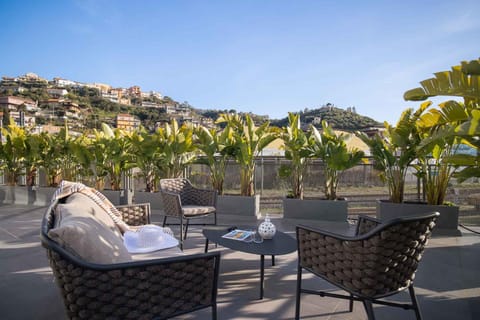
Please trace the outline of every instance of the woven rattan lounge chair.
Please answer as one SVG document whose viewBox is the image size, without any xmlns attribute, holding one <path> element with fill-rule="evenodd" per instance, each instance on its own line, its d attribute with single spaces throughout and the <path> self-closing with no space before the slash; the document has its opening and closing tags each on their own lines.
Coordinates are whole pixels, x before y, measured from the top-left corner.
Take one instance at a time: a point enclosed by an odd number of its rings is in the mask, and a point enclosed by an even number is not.
<svg viewBox="0 0 480 320">
<path fill-rule="evenodd" d="M 362 301 L 369 320 L 375 319 L 372 304 L 374 303 L 414 310 L 417 318 L 421 320 L 421 314 L 415 294 L 413 284 L 413 279 L 426 244 L 439 213 L 432 213 L 425 216 L 394 219 L 383 223 L 376 219 L 364 216 L 359 217 L 355 236 L 343 236 L 304 226 L 297 226 L 298 258 L 298 265 L 295 318 L 299 320 L 301 293 L 315 294 L 324 296 L 350 300 L 349 311 L 353 310 L 353 301 Z M 345 295 L 302 288 L 302 269 L 304 269 L 324 279 L 330 283 L 348 292 L 350 295 Z M 400 304 L 379 299 L 395 294 L 408 288 L 411 299 L 411 304 Z"/>
<path fill-rule="evenodd" d="M 212 190 L 200 189 L 193 186 L 188 179 L 178 178 L 174 179 L 160 179 L 160 185 L 165 217 L 164 215 L 163 226 L 166 226 L 167 217 L 174 217 L 180 220 L 180 246 L 183 250 L 183 242 L 187 236 L 190 219 L 202 217 L 209 215 L 213 215 L 214 220 L 212 224 L 216 225 L 217 221 L 216 212 L 217 194 L 216 190 Z"/>
<path fill-rule="evenodd" d="M 93 205 L 88 206 L 83 202 L 78 201 L 67 204 L 57 201 L 47 211 L 43 219 L 41 229 L 41 241 L 47 252 L 47 256 L 55 278 L 62 295 L 67 317 L 73 319 L 166 319 L 205 308 L 212 308 L 212 320 L 217 318 L 217 308 L 216 304 L 220 254 L 216 252 L 204 254 L 185 255 L 178 250 L 179 254 L 174 256 L 162 256 L 162 250 L 154 252 L 148 257 L 133 257 L 127 261 L 108 263 L 91 262 L 63 245 L 50 236 L 58 223 L 55 219 L 65 207 L 57 209 L 60 205 L 68 206 L 79 215 L 64 223 L 69 224 L 78 223 L 71 231 L 79 230 L 77 237 L 82 243 L 78 246 L 83 249 L 88 242 L 102 248 L 109 247 L 105 237 L 95 232 L 99 231 L 107 235 L 112 233 L 106 225 L 97 219 L 102 212 L 92 212 Z M 148 203 L 139 205 L 121 206 L 116 208 L 121 212 L 123 221 L 131 226 L 138 226 L 150 222 L 150 211 Z M 82 232 L 95 225 L 94 233 L 87 236 Z M 59 218 L 59 222 L 73 218 Z M 112 259 L 119 259 L 118 255 Z"/>
</svg>

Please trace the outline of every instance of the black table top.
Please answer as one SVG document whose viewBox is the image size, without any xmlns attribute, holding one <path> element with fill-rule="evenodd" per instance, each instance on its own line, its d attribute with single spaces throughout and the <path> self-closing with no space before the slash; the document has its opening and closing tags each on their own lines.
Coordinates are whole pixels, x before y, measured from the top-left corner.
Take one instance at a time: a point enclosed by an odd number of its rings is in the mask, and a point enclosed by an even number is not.
<svg viewBox="0 0 480 320">
<path fill-rule="evenodd" d="M 278 230 L 272 239 L 265 240 L 261 243 L 247 242 L 225 238 L 221 237 L 228 232 L 229 227 L 215 227 L 202 229 L 202 232 L 206 238 L 210 241 L 233 250 L 260 255 L 281 255 L 293 252 L 297 250 L 297 244 L 294 238 Z M 238 229 L 246 230 L 252 227 L 239 227 Z"/>
</svg>

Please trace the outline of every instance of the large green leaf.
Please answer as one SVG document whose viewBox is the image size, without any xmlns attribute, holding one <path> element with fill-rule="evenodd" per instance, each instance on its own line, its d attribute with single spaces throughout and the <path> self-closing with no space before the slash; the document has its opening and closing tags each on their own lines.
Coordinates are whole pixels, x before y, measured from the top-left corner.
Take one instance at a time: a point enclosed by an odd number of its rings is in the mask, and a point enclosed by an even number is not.
<svg viewBox="0 0 480 320">
<path fill-rule="evenodd" d="M 480 75 L 478 71 L 479 69 L 480 59 L 467 62 L 461 62 L 461 65 L 453 66 L 450 71 L 438 72 L 434 74 L 435 78 L 428 79 L 420 82 L 421 87 L 412 89 L 405 92 L 404 97 L 405 100 L 416 101 L 422 101 L 435 96 L 450 96 L 463 97 L 466 102 L 471 100 L 476 101 L 480 101 Z"/>
</svg>

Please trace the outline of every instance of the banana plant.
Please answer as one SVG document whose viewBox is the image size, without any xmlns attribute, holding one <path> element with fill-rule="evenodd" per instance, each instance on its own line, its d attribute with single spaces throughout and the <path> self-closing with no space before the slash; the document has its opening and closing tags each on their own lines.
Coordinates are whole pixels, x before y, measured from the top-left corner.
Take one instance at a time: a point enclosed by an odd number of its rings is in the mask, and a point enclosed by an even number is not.
<svg viewBox="0 0 480 320">
<path fill-rule="evenodd" d="M 71 148 L 73 152 L 77 166 L 77 175 L 82 178 L 84 183 L 88 185 L 95 185 L 95 181 L 93 177 L 93 172 L 94 156 L 91 152 L 91 146 L 94 141 L 85 133 L 77 137 L 76 137 L 72 144 Z"/>
<path fill-rule="evenodd" d="M 102 122 L 102 131 L 94 130 L 95 139 L 91 150 L 95 159 L 95 165 L 96 187 L 101 190 L 105 177 L 109 177 L 111 190 L 120 190 L 121 188 L 122 174 L 127 174 L 128 170 L 134 167 L 135 165 L 131 155 L 131 139 L 128 137 L 129 133 L 117 128 L 113 129 L 108 125 Z"/>
<path fill-rule="evenodd" d="M 285 152 L 285 158 L 290 160 L 290 164 L 281 166 L 279 170 L 280 176 L 291 178 L 292 190 L 291 198 L 303 199 L 304 195 L 304 178 L 309 161 L 314 155 L 312 148 L 309 132 L 305 132 L 301 129 L 300 122 L 300 117 L 298 114 L 288 113 L 288 126 L 282 128 L 280 135 L 280 138 L 283 140 Z"/>
<path fill-rule="evenodd" d="M 356 135 L 365 143 L 369 146 L 370 152 L 374 161 L 373 166 L 380 171 L 380 178 L 387 183 L 391 202 L 396 203 L 402 203 L 404 198 L 405 179 L 408 168 L 417 157 L 417 147 L 420 142 L 420 136 L 418 130 L 416 121 L 430 104 L 425 103 L 415 112 L 410 108 L 403 111 L 395 127 L 386 122 L 384 124 L 385 130 L 382 135 L 378 134 L 371 137 L 362 132 L 357 132 Z"/>
<path fill-rule="evenodd" d="M 477 60 L 464 61 L 459 65 L 452 67 L 450 71 L 445 71 L 434 73 L 435 77 L 421 81 L 421 87 L 416 88 L 409 90 L 404 93 L 404 99 L 408 101 L 423 101 L 431 97 L 440 96 L 447 96 L 462 97 L 466 106 L 473 102 L 477 104 L 480 103 L 480 59 Z"/>
<path fill-rule="evenodd" d="M 40 145 L 39 150 L 39 165 L 45 172 L 47 180 L 47 186 L 51 187 L 55 187 L 59 182 L 61 172 L 60 167 L 58 160 L 57 154 L 53 153 L 56 151 L 54 142 L 55 135 L 45 132 L 41 132 L 38 136 L 39 141 Z"/>
<path fill-rule="evenodd" d="M 65 125 L 56 136 L 55 143 L 52 147 L 56 149 L 55 154 L 57 154 L 57 160 L 60 166 L 62 179 L 71 181 L 75 181 L 77 176 L 78 163 L 75 157 L 75 137 L 71 136 L 67 125 L 66 123 Z"/>
<path fill-rule="evenodd" d="M 451 178 L 455 173 L 459 160 L 465 157 L 465 155 L 459 155 L 457 151 L 460 144 L 467 140 L 462 138 L 458 133 L 456 129 L 470 119 L 470 111 L 462 104 L 456 101 L 447 101 L 438 105 L 438 108 L 433 108 L 429 110 L 418 119 L 417 123 L 421 136 L 422 140 L 417 149 L 419 162 L 417 170 L 421 175 L 427 203 L 435 205 L 442 205 L 445 200 L 448 184 Z M 451 161 L 456 158 L 457 163 Z"/>
<path fill-rule="evenodd" d="M 325 198 L 328 200 L 337 200 L 337 190 L 339 181 L 342 174 L 347 170 L 359 164 L 364 156 L 364 152 L 355 148 L 348 148 L 345 141 L 351 136 L 343 133 L 337 134 L 333 129 L 324 119 L 322 122 L 322 132 L 320 133 L 313 125 L 311 126 L 312 136 L 312 150 L 314 155 L 322 160 L 324 164 L 325 180 L 324 186 Z"/>
<path fill-rule="evenodd" d="M 157 187 L 159 180 L 159 172 L 156 163 L 156 161 L 161 153 L 158 133 L 152 134 L 148 132 L 142 127 L 137 131 L 136 131 L 130 136 L 133 156 L 133 160 L 137 168 L 139 168 L 144 179 L 145 183 L 145 192 L 153 192 L 157 191 Z"/>
<path fill-rule="evenodd" d="M 254 123 L 253 119 L 247 114 L 243 120 L 238 114 L 221 114 L 216 122 L 219 123 L 224 123 L 233 130 L 233 135 L 235 143 L 231 153 L 240 167 L 240 192 L 242 196 L 253 196 L 255 193 L 254 183 L 255 159 L 262 150 L 269 144 L 277 138 L 277 134 L 270 126 L 268 120 L 258 127 Z"/>
<path fill-rule="evenodd" d="M 5 183 L 8 185 L 13 186 L 17 185 L 19 177 L 23 174 L 25 167 L 25 159 L 27 151 L 27 133 L 24 128 L 19 127 L 14 123 L 12 123 L 1 129 L 2 136 L 4 141 L 0 144 L 0 153 L 1 167 L 4 171 Z"/>
<path fill-rule="evenodd" d="M 173 119 L 170 124 L 168 123 L 158 129 L 156 133 L 158 137 L 158 141 L 161 152 L 156 160 L 157 168 L 165 178 L 175 178 L 179 177 L 183 174 L 186 167 L 195 160 L 197 153 L 193 138 L 193 126 L 188 124 L 178 125 L 177 121 Z"/>
<path fill-rule="evenodd" d="M 423 141 L 420 147 L 419 152 L 430 152 L 433 158 L 435 171 L 431 173 L 435 176 L 443 176 L 443 182 L 434 178 L 429 184 L 426 168 L 424 171 L 424 181 L 426 190 L 427 202 L 434 204 L 442 204 L 446 185 L 453 174 L 462 182 L 470 177 L 479 176 L 479 165 L 480 161 L 478 128 L 480 108 L 480 59 L 469 61 L 464 61 L 459 65 L 451 67 L 451 71 L 436 72 L 434 77 L 420 82 L 421 87 L 407 91 L 404 95 L 405 100 L 420 101 L 436 96 L 447 96 L 460 97 L 464 99 L 463 104 L 453 101 L 448 101 L 440 104 L 438 109 L 432 109 L 423 116 L 419 124 L 423 131 Z M 455 153 L 460 142 L 477 150 L 476 156 Z M 450 166 L 466 166 L 457 174 Z"/>
<path fill-rule="evenodd" d="M 208 129 L 203 126 L 199 126 L 195 131 L 196 141 L 197 148 L 201 151 L 204 156 L 198 161 L 207 165 L 210 171 L 210 178 L 213 189 L 217 190 L 219 195 L 223 195 L 224 192 L 223 187 L 225 178 L 226 166 L 228 161 L 232 156 L 232 149 L 234 145 L 234 137 L 232 128 L 228 126 L 222 130 L 216 129 L 217 128 Z"/>
<path fill-rule="evenodd" d="M 25 164 L 26 184 L 28 186 L 34 186 L 36 178 L 41 161 L 41 157 L 43 145 L 43 140 L 39 134 L 28 134 L 26 144 Z"/>
<path fill-rule="evenodd" d="M 476 154 L 456 154 L 451 156 L 446 159 L 451 164 L 464 167 L 464 168 L 455 174 L 457 181 L 462 182 L 472 177 L 480 178 L 480 109 L 476 109 L 471 111 L 469 119 L 455 127 L 452 134 L 462 139 L 461 142 L 466 145 L 476 150 Z"/>
</svg>

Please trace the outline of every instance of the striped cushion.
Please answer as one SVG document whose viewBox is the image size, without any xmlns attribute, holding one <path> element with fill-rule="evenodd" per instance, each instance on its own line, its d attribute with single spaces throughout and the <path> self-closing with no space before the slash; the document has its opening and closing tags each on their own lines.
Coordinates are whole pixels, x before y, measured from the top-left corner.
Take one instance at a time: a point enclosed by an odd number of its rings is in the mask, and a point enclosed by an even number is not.
<svg viewBox="0 0 480 320">
<path fill-rule="evenodd" d="M 183 205 L 182 208 L 183 214 L 186 216 L 191 216 L 202 215 L 215 212 L 215 207 L 209 206 L 188 205 Z"/>
</svg>

